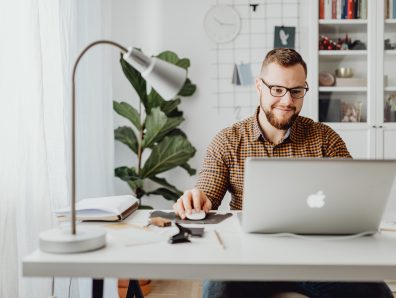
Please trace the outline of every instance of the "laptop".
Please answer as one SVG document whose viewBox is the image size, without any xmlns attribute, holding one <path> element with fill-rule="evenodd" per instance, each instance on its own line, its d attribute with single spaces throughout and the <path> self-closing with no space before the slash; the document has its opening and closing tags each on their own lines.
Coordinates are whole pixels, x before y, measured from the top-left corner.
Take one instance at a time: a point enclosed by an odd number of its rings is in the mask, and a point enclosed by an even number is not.
<svg viewBox="0 0 396 298">
<path fill-rule="evenodd" d="M 246 232 L 255 233 L 285 233 L 308 234 L 351 234 L 378 231 L 379 227 L 396 174 L 396 160 L 363 160 L 318 158 L 308 159 L 248 158 L 245 163 L 243 210 L 241 220 L 242 229 Z"/>
</svg>

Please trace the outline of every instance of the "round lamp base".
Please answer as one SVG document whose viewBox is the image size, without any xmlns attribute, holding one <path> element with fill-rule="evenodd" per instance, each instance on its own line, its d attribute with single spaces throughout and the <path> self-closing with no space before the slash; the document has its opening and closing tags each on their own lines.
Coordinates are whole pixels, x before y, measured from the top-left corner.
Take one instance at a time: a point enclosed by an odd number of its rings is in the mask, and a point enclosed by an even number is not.
<svg viewBox="0 0 396 298">
<path fill-rule="evenodd" d="M 102 248 L 106 245 L 106 233 L 103 229 L 88 227 L 83 227 L 79 226 L 76 234 L 74 236 L 69 229 L 55 229 L 49 230 L 42 232 L 39 236 L 39 247 L 41 251 L 52 253 L 76 253 L 96 250 Z"/>
</svg>

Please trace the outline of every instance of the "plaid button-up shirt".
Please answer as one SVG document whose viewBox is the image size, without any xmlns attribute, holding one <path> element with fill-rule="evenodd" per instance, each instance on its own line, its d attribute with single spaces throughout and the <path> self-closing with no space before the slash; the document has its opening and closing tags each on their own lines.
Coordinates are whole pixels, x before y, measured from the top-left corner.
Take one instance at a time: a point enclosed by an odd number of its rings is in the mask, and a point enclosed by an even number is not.
<svg viewBox="0 0 396 298">
<path fill-rule="evenodd" d="M 328 126 L 305 117 L 299 116 L 290 129 L 288 136 L 279 144 L 275 145 L 269 141 L 265 139 L 258 122 L 259 107 L 254 115 L 229 127 L 224 129 L 218 133 L 212 141 L 207 150 L 206 154 L 196 187 L 205 192 L 212 203 L 212 209 L 218 208 L 227 190 L 231 193 L 232 198 L 230 204 L 231 209 L 238 210 L 242 209 L 243 196 L 243 188 L 244 162 L 247 157 L 277 157 L 290 158 L 309 157 L 313 158 L 330 157 L 351 158 L 344 142 L 338 134 Z"/>
</svg>

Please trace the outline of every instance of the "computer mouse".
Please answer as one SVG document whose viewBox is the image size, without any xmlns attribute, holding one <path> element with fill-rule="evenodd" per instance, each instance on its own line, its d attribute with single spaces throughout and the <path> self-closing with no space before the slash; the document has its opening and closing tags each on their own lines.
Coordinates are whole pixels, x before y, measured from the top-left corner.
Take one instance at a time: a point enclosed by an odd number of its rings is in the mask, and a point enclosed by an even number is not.
<svg viewBox="0 0 396 298">
<path fill-rule="evenodd" d="M 186 213 L 186 215 L 187 219 L 194 220 L 201 220 L 205 218 L 206 217 L 206 213 L 202 210 L 201 211 L 197 211 L 193 209 L 191 213 L 190 214 Z"/>
</svg>

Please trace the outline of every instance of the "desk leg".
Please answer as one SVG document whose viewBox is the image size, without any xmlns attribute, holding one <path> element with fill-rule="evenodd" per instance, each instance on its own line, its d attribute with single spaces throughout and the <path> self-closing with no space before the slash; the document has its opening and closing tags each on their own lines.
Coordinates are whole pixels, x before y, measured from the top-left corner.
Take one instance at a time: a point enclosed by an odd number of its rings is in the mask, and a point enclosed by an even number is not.
<svg viewBox="0 0 396 298">
<path fill-rule="evenodd" d="M 144 298 L 143 294 L 142 294 L 140 286 L 138 280 L 129 280 L 128 290 L 127 293 L 126 298 Z"/>
<path fill-rule="evenodd" d="M 103 298 L 103 297 L 104 279 L 93 279 L 92 288 L 92 298 Z"/>
</svg>

